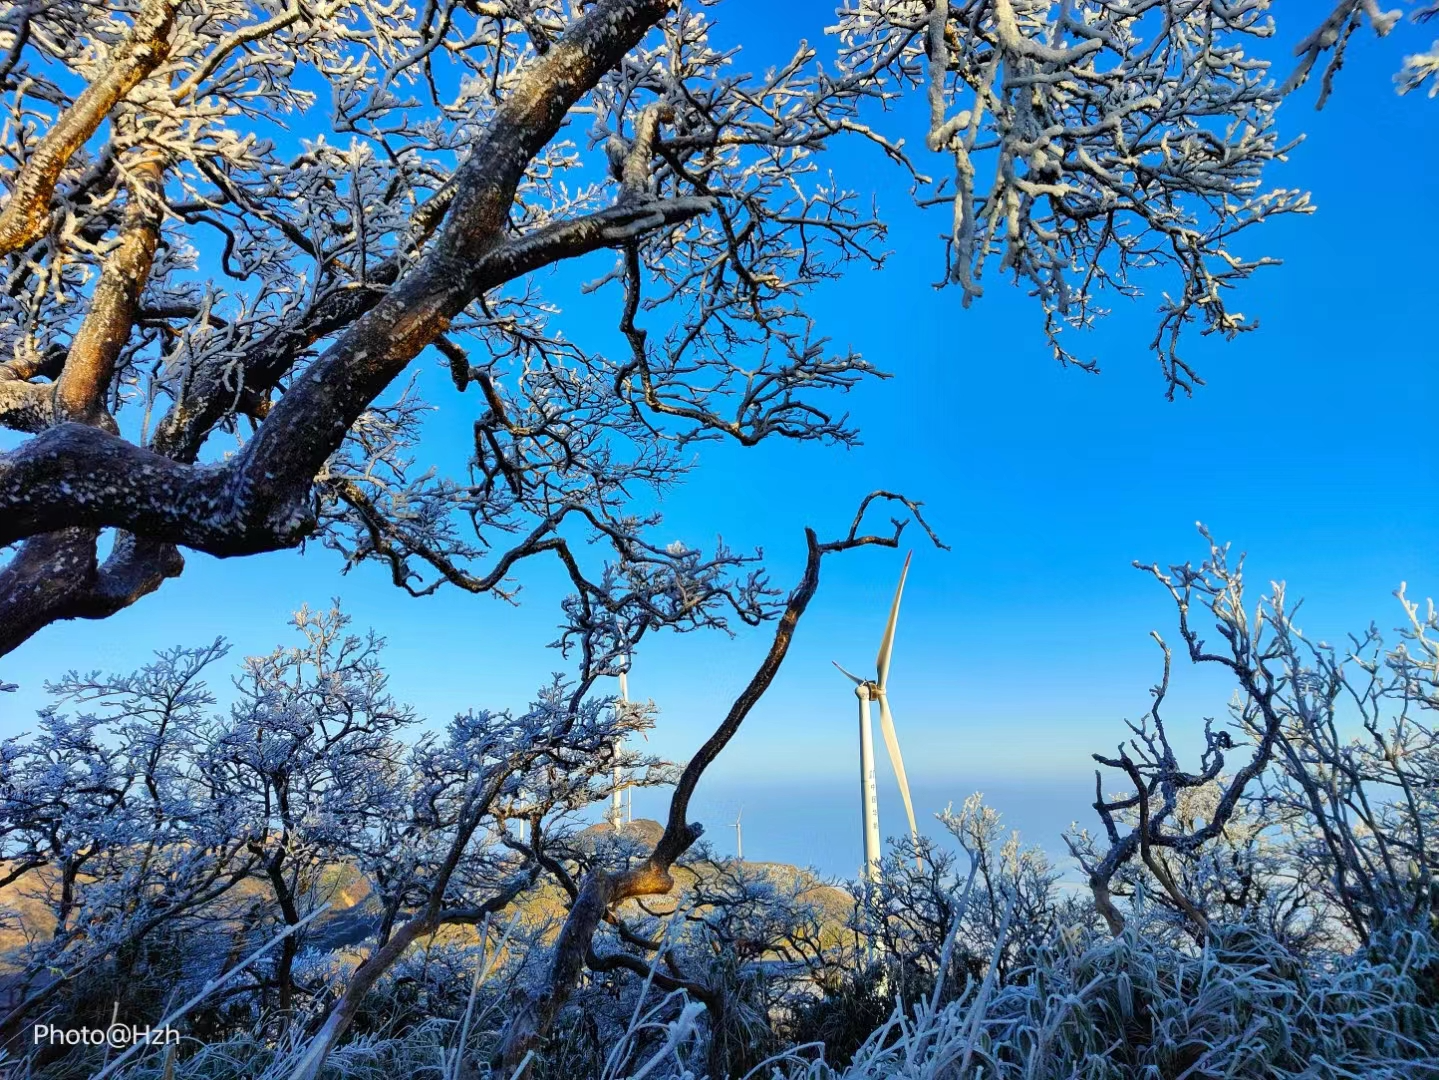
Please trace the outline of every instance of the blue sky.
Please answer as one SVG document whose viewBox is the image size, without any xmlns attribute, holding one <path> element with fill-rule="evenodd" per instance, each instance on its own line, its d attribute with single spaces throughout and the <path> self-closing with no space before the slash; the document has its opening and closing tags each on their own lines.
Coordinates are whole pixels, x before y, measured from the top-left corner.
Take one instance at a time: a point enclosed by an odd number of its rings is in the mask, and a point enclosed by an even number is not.
<svg viewBox="0 0 1439 1080">
<path fill-rule="evenodd" d="M 1247 553 L 1254 588 L 1278 576 L 1307 601 L 1304 627 L 1315 637 L 1400 621 L 1393 590 L 1405 580 L 1416 597 L 1439 594 L 1439 517 L 1432 429 L 1439 379 L 1432 247 L 1439 195 L 1439 102 L 1393 94 L 1391 76 L 1416 33 L 1404 27 L 1386 42 L 1357 38 L 1331 104 L 1316 115 L 1311 91 L 1286 104 L 1285 130 L 1310 136 L 1272 180 L 1312 191 L 1319 210 L 1247 233 L 1240 249 L 1285 260 L 1252 280 L 1235 306 L 1260 318 L 1262 328 L 1231 343 L 1192 337 L 1186 351 L 1209 384 L 1170 403 L 1148 345 L 1155 301 L 1124 302 L 1080 350 L 1100 359 L 1101 375 L 1059 369 L 1046 355 L 1037 308 L 1016 288 L 996 285 L 967 312 L 955 292 L 936 292 L 939 218 L 914 211 L 900 177 L 869 154 L 838 150 L 829 164 L 851 186 L 878 182 L 896 256 L 882 272 L 859 271 L 814 298 L 820 328 L 897 376 L 849 396 L 865 445 L 849 452 L 814 446 L 706 447 L 691 484 L 665 498 L 665 539 L 764 547 L 777 583 L 792 584 L 802 562 L 804 525 L 838 533 L 865 492 L 887 486 L 921 499 L 951 553 L 932 550 L 917 535 L 889 693 L 922 816 L 979 788 L 1047 848 L 1071 817 L 1088 824 L 1089 752 L 1113 748 L 1125 718 L 1142 714 L 1159 667 L 1150 629 L 1175 637 L 1172 604 L 1130 560 L 1173 562 L 1203 557 L 1196 520 Z M 54 626 L 0 662 L 0 676 L 22 688 L 0 700 L 0 736 L 24 731 L 44 697 L 41 683 L 68 668 L 129 668 L 158 647 L 226 635 L 242 651 L 264 651 L 284 638 L 287 612 L 339 596 L 357 623 L 385 634 L 395 691 L 438 724 L 468 706 L 520 707 L 561 658 L 544 647 L 553 638 L 562 583 L 549 569 L 527 572 L 522 607 L 448 591 L 421 601 L 399 594 L 376 565 L 339 577 L 337 559 L 319 548 L 223 562 L 192 553 L 184 576 L 110 621 Z M 732 840 L 717 820 L 746 804 L 745 820 L 746 853 L 846 869 L 858 863 L 858 808 L 847 809 L 857 765 L 853 696 L 831 660 L 859 670 L 871 663 L 903 554 L 873 549 L 827 561 L 822 585 L 779 680 L 710 775 L 696 807 L 723 849 Z M 729 640 L 710 635 L 652 639 L 636 661 L 630 688 L 661 708 L 650 748 L 683 760 L 722 714 L 768 644 L 768 628 Z M 435 405 L 433 458 L 459 470 L 475 399 L 454 394 L 432 370 L 423 379 Z M 1222 712 L 1229 688 L 1212 674 L 1177 671 L 1170 724 Z M 764 6 L 787 23 L 755 46 L 767 58 L 822 27 L 834 0 Z M 594 304 L 578 306 L 565 331 L 591 348 L 610 347 L 614 312 Z M 881 762 L 881 807 L 887 833 L 903 820 L 886 766 Z M 730 30 L 759 24 L 733 19 L 759 4 L 728 0 L 717 11 Z M 810 812 L 786 823 L 782 809 L 799 797 Z M 553 282 L 561 301 L 573 283 L 563 274 Z"/>
</svg>

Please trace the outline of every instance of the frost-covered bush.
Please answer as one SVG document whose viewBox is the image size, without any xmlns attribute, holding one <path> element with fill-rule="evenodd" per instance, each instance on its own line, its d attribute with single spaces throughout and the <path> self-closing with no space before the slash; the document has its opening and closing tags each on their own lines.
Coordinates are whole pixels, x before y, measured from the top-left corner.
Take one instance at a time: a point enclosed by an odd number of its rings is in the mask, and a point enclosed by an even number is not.
<svg viewBox="0 0 1439 1080">
<path fill-rule="evenodd" d="M 1222 669 L 1236 686 L 1224 726 L 1207 719 L 1202 726 L 1203 749 L 1195 766 L 1182 764 L 1171 736 L 1175 721 L 1166 712 L 1173 654 L 1156 633 L 1165 666 L 1149 712 L 1129 726 L 1130 738 L 1112 754 L 1094 758 L 1123 777 L 1125 788 L 1108 794 L 1099 775 L 1095 784 L 1103 837 L 1078 832 L 1067 841 L 1086 872 L 1097 908 L 1117 933 L 1125 918 L 1113 901 L 1142 877 L 1194 938 L 1202 942 L 1214 920 L 1266 921 L 1272 934 L 1314 944 L 1361 946 L 1390 927 L 1431 924 L 1436 916 L 1436 781 L 1439 777 L 1439 615 L 1397 592 L 1404 618 L 1395 644 L 1386 645 L 1376 625 L 1339 647 L 1305 636 L 1282 581 L 1255 602 L 1246 595 L 1243 561 L 1212 540 L 1203 564 L 1141 567 L 1160 582 L 1177 606 L 1183 651 L 1192 662 Z M 1204 618 L 1212 618 L 1218 645 L 1205 642 Z"/>
<path fill-rule="evenodd" d="M 557 678 L 524 713 L 465 712 L 443 730 L 405 738 L 415 716 L 388 693 L 379 637 L 351 634 L 342 613 L 298 613 L 299 644 L 246 660 L 226 713 L 206 683 L 227 653 L 225 644 L 167 651 L 133 675 L 69 674 L 49 686 L 57 701 L 41 713 L 36 730 L 4 742 L 0 763 L 0 900 L 10 914 L 0 1038 L 13 1043 L 37 1015 L 58 1026 L 105 1028 L 115 1016 L 151 1020 L 220 977 L 226 980 L 185 1013 L 190 1034 L 211 1041 L 249 1030 L 264 1042 L 303 1033 L 317 1016 L 355 1013 L 371 1033 L 422 1022 L 439 1002 L 405 968 L 416 963 L 408 947 L 443 931 L 473 933 L 536 883 L 547 843 L 562 844 L 572 812 L 607 796 L 619 738 L 650 723 L 646 708 L 615 704 Z M 653 783 L 663 775 L 654 758 L 623 751 L 630 783 Z M 386 1001 L 377 1005 L 371 990 L 383 976 Z M 411 987 L 410 1012 L 397 1010 Z M 38 1061 L 60 1056 L 42 1047 Z M 239 962 L 264 948 L 246 969 Z"/>
</svg>

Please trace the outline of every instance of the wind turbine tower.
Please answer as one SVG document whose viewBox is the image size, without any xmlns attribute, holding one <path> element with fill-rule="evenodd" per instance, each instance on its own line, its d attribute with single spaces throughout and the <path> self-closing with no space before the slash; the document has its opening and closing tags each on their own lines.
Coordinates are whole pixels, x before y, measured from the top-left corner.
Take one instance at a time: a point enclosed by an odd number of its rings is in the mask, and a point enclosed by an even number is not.
<svg viewBox="0 0 1439 1080">
<path fill-rule="evenodd" d="M 908 782 L 886 693 L 896 626 L 902 595 L 912 553 L 906 559 L 893 601 L 876 660 L 876 679 L 862 679 L 835 663 L 836 667 L 854 683 L 859 706 L 861 795 L 864 857 L 866 873 L 871 882 L 879 882 L 881 849 L 871 721 L 871 701 L 879 702 L 881 729 L 904 803 L 911 834 L 917 840 L 917 830 Z"/>
<path fill-rule="evenodd" d="M 612 779 L 612 803 L 610 817 L 616 831 L 620 830 L 624 822 L 622 772 L 619 759 L 623 741 L 617 737 L 614 748 L 615 752 Z M 619 674 L 619 692 L 622 705 L 628 703 L 627 671 L 628 658 L 624 657 L 622 669 Z"/>
<path fill-rule="evenodd" d="M 736 821 L 729 826 L 736 830 L 736 858 L 743 861 L 742 834 L 742 828 L 741 824 L 742 814 L 742 806 L 737 814 Z"/>
</svg>

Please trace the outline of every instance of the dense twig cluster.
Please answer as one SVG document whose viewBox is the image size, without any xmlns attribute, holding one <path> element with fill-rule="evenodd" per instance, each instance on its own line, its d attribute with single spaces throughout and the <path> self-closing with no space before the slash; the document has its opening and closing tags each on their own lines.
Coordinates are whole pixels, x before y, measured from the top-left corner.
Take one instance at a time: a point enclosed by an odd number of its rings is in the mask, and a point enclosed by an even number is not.
<svg viewBox="0 0 1439 1080">
<path fill-rule="evenodd" d="M 237 556 L 318 539 L 352 564 L 379 561 L 399 587 L 421 594 L 442 586 L 513 598 L 524 560 L 558 558 L 574 584 L 580 621 L 701 626 L 778 614 L 742 555 L 654 543 L 654 496 L 686 476 L 695 442 L 778 438 L 852 443 L 858 434 L 836 397 L 881 371 L 816 328 L 806 302 L 814 285 L 884 258 L 885 225 L 865 194 L 818 167 L 817 152 L 844 138 L 892 159 L 922 204 L 952 206 L 942 279 L 977 297 L 987 266 L 1014 275 L 1039 297 L 1056 356 L 1083 364 L 1060 334 L 1096 318 L 1103 292 L 1134 296 L 1147 269 L 1171 275 L 1155 343 L 1172 392 L 1200 381 L 1175 346 L 1186 323 L 1230 335 L 1254 325 L 1230 308 L 1226 294 L 1269 259 L 1239 253 L 1235 237 L 1257 221 L 1309 208 L 1302 193 L 1265 188 L 1264 168 L 1286 151 L 1273 123 L 1282 92 L 1247 49 L 1270 34 L 1266 3 L 968 0 L 857 0 L 838 11 L 829 57 L 807 44 L 759 76 L 714 38 L 706 4 L 667 0 L 434 0 L 415 6 L 393 0 L 127 0 L 119 4 L 19 3 L 0 15 L 0 273 L 0 424 L 26 436 L 0 457 L 0 544 L 15 548 L 0 576 L 0 651 L 61 618 L 106 618 L 182 571 L 181 548 Z M 535 272 L 603 250 L 617 258 L 588 288 L 613 299 L 622 348 L 614 356 L 560 327 L 561 301 L 541 292 Z M 430 385 L 415 362 L 433 354 L 476 405 L 469 461 L 433 464 L 422 446 Z M 887 113 L 899 95 L 918 86 L 929 96 L 928 150 L 953 159 L 952 177 L 931 183 Z M 1383 31 L 1393 19 L 1347 0 L 1306 45 L 1305 64 L 1342 43 L 1363 11 Z M 584 565 L 574 552 L 591 539 L 607 548 L 614 570 Z M 1428 80 L 1433 57 L 1412 57 L 1404 86 Z"/>
<path fill-rule="evenodd" d="M 1150 710 L 1114 754 L 1095 756 L 1119 775 L 1119 792 L 1096 780 L 1102 834 L 1069 836 L 1092 893 L 1072 892 L 1040 849 L 1024 847 L 977 795 L 938 817 L 948 840 L 901 838 L 879 876 L 835 889 L 802 872 L 717 858 L 687 811 L 696 785 L 777 673 L 829 554 L 899 538 L 865 531 L 865 510 L 903 497 L 877 492 L 837 541 L 808 536 L 808 564 L 753 680 L 682 770 L 615 745 L 651 722 L 650 709 L 592 696 L 596 676 L 547 684 L 524 714 L 471 711 L 416 739 L 416 716 L 389 695 L 377 638 L 351 634 L 339 611 L 297 614 L 298 644 L 246 660 L 225 713 L 205 684 L 226 646 L 171 650 L 132 676 L 65 675 L 33 735 L 5 743 L 0 758 L 0 888 L 24 941 L 11 937 L 1 1033 L 10 1040 L 40 1013 L 96 1025 L 113 1009 L 154 1016 L 183 998 L 188 1030 L 214 1045 L 181 1060 L 187 1075 L 297 1078 L 393 1068 L 443 1036 L 446 1076 L 651 1072 L 736 1077 L 774 1066 L 797 1076 L 942 1075 L 959 1060 L 1000 1075 L 1120 1077 L 1133 1070 L 1238 1069 L 1237 1075 L 1300 1075 L 1314 1054 L 1366 1075 L 1407 1076 L 1439 1046 L 1439 915 L 1434 884 L 1439 748 L 1430 719 L 1439 703 L 1439 616 L 1404 597 L 1401 641 L 1387 648 L 1372 628 L 1341 651 L 1305 638 L 1280 584 L 1255 605 L 1245 599 L 1242 565 L 1214 542 L 1201 566 L 1146 567 L 1176 604 L 1184 656 L 1227 669 L 1237 688 L 1226 725 L 1205 722 L 1197 768 L 1183 768 L 1167 700 L 1173 655 L 1161 640 L 1165 668 Z M 609 798 L 616 752 L 632 784 L 674 786 L 667 818 L 651 837 L 603 826 L 577 832 L 577 814 Z M 1206 645 L 1200 619 L 1212 618 L 1223 645 Z M 49 1068 L 53 1051 L 30 1048 L 31 1068 Z M 465 1018 L 458 1039 L 437 1017 Z"/>
<path fill-rule="evenodd" d="M 1439 749 L 1432 718 L 1439 705 L 1439 648 L 1434 639 L 1436 616 L 1398 593 L 1406 618 L 1398 645 L 1386 647 L 1376 626 L 1351 639 L 1345 651 L 1304 637 L 1282 583 L 1248 609 L 1241 563 L 1231 564 L 1227 548 L 1211 542 L 1209 558 L 1200 566 L 1143 567 L 1166 587 L 1178 608 L 1180 634 L 1190 661 L 1224 667 L 1237 687 L 1224 728 L 1206 719 L 1198 769 L 1187 770 L 1179 762 L 1162 709 L 1169 682 L 1171 653 L 1163 641 L 1164 673 L 1148 715 L 1130 726 L 1133 737 L 1112 756 L 1096 755 L 1096 761 L 1123 774 L 1128 791 L 1108 796 L 1096 774 L 1097 803 L 1108 846 L 1102 849 L 1087 833 L 1070 838 L 1070 848 L 1085 867 L 1098 909 L 1117 933 L 1124 925 L 1110 888 L 1120 879 L 1132 890 L 1136 859 L 1201 940 L 1211 933 L 1212 912 L 1262 919 L 1275 937 L 1296 946 L 1328 939 L 1363 942 L 1413 924 L 1430 925 L 1436 913 L 1435 791 Z M 1197 618 L 1209 614 L 1224 644 L 1217 650 L 1205 644 Z"/>
</svg>

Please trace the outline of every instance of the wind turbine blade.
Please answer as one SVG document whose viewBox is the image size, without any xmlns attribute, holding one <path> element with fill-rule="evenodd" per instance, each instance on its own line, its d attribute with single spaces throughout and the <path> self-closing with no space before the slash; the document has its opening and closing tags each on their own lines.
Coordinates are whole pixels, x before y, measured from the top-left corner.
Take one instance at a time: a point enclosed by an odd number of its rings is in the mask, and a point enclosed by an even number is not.
<svg viewBox="0 0 1439 1080">
<path fill-rule="evenodd" d="M 866 681 L 845 669 L 836 662 L 832 662 L 837 669 L 857 685 L 861 685 Z"/>
<path fill-rule="evenodd" d="M 906 558 L 899 583 L 894 597 L 876 661 L 877 683 L 881 688 L 885 687 L 890 666 L 896 625 L 904 586 L 912 555 L 912 551 Z"/>
<path fill-rule="evenodd" d="M 885 696 L 881 694 L 879 698 L 881 728 L 886 745 L 898 782 L 905 808 L 912 837 L 917 841 L 917 829 L 909 786 L 891 713 Z"/>
</svg>

